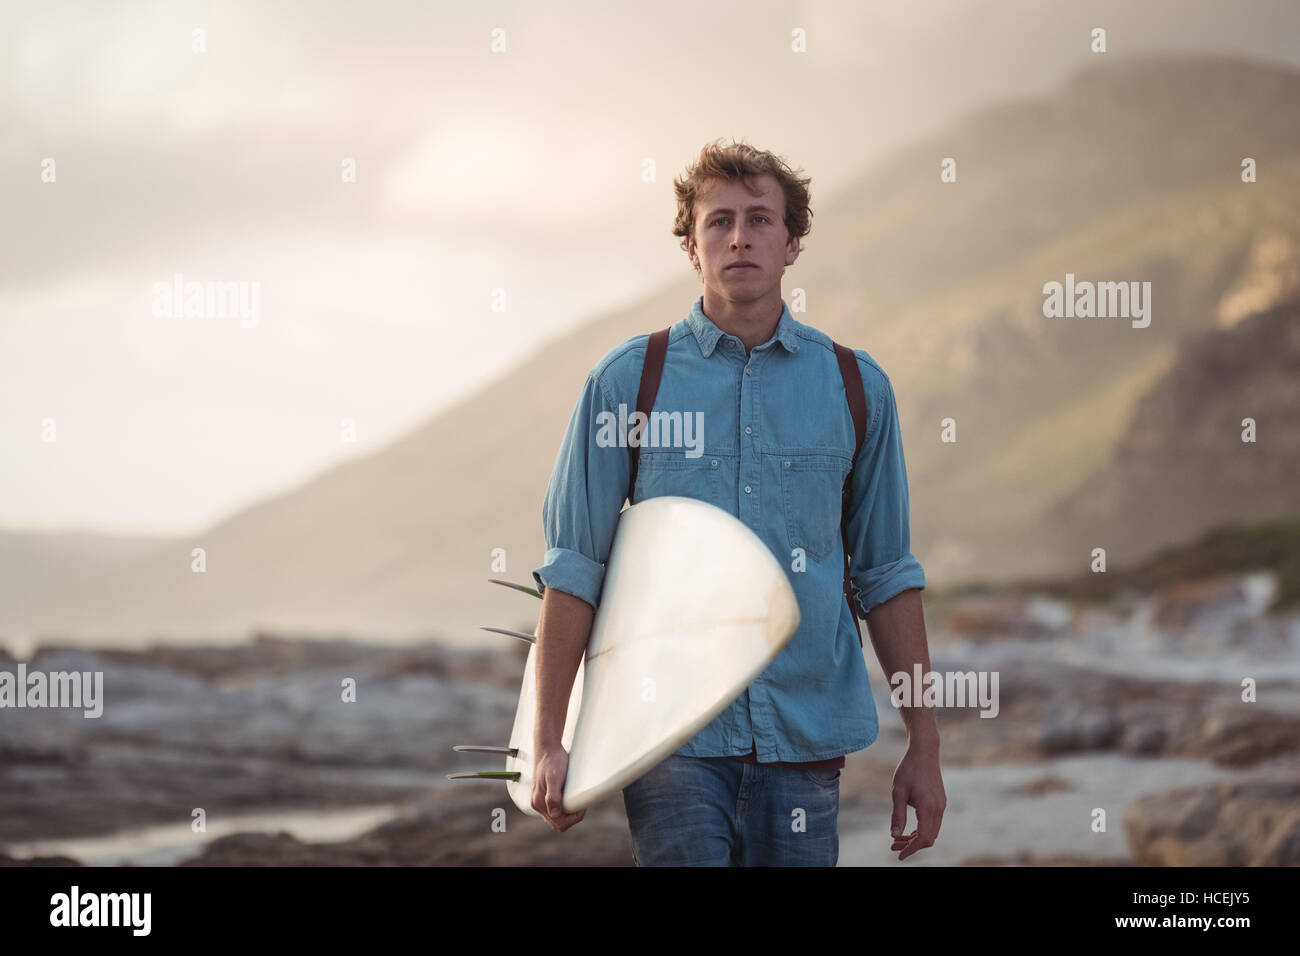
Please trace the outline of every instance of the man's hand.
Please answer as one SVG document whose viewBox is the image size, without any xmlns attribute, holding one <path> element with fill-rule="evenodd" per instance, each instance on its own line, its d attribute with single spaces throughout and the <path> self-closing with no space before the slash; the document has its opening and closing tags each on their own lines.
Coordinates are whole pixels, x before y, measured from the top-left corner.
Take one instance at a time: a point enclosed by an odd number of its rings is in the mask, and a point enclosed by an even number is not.
<svg viewBox="0 0 1300 956">
<path fill-rule="evenodd" d="M 921 849 L 932 846 L 937 838 L 946 804 L 946 799 L 939 766 L 938 747 L 910 745 L 895 772 L 892 791 L 893 811 L 891 822 L 892 851 L 902 851 L 899 856 L 900 861 Z M 917 828 L 910 833 L 903 834 L 907 821 L 907 809 L 909 805 L 916 809 Z"/>
<path fill-rule="evenodd" d="M 901 714 L 908 733 L 908 748 L 895 772 L 892 791 L 893 809 L 891 821 L 892 851 L 900 851 L 900 861 L 921 849 L 931 846 L 937 838 L 946 802 L 939 766 L 939 737 L 934 706 L 917 704 L 901 706 Z M 920 588 L 908 588 L 872 608 L 866 616 L 870 637 L 885 675 L 912 674 L 916 667 L 928 674 L 930 668 Z M 909 804 L 916 809 L 917 829 L 904 835 Z"/>
<path fill-rule="evenodd" d="M 563 832 L 584 818 L 585 809 L 576 813 L 565 814 L 562 810 L 562 796 L 567 774 L 569 754 L 562 746 L 538 749 L 534 765 L 531 805 L 554 830 Z"/>
</svg>

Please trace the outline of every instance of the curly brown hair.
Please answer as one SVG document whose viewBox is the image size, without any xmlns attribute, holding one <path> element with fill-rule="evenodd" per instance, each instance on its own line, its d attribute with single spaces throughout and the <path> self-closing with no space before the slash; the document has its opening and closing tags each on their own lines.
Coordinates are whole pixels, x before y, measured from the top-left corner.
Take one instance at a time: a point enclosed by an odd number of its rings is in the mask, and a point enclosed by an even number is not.
<svg viewBox="0 0 1300 956">
<path fill-rule="evenodd" d="M 786 206 L 784 220 L 789 236 L 802 238 L 810 232 L 812 215 L 809 188 L 812 178 L 799 176 L 782 157 L 734 139 L 730 145 L 723 146 L 720 138 L 704 146 L 697 161 L 688 167 L 684 176 L 673 180 L 677 203 L 677 211 L 672 234 L 682 237 L 680 245 L 684 251 L 687 246 L 686 237 L 692 236 L 696 222 L 695 201 L 711 180 L 742 181 L 751 194 L 755 191 L 752 179 L 765 173 L 773 175 L 782 187 Z"/>
</svg>

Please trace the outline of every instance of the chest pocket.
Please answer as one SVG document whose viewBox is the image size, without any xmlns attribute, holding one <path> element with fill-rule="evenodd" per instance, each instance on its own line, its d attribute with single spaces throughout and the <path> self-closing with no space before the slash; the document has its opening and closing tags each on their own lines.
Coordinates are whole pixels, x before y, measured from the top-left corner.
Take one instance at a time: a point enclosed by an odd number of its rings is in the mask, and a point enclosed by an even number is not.
<svg viewBox="0 0 1300 956">
<path fill-rule="evenodd" d="M 782 453 L 778 457 L 790 549 L 802 548 L 810 560 L 819 562 L 827 558 L 840 536 L 842 485 L 849 469 L 849 460 L 835 455 L 800 453 Z"/>
<path fill-rule="evenodd" d="M 636 502 L 659 496 L 680 496 L 701 500 L 717 505 L 721 503 L 721 462 L 717 457 L 704 454 L 695 458 L 686 457 L 680 450 L 668 452 L 650 452 L 642 449 L 634 491 Z"/>
</svg>

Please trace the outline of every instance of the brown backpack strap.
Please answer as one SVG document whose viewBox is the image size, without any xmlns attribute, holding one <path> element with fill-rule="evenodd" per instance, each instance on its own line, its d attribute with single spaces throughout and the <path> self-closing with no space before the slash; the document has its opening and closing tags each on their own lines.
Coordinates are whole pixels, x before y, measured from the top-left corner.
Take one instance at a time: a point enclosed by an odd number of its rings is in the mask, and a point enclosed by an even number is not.
<svg viewBox="0 0 1300 956">
<path fill-rule="evenodd" d="M 642 412 L 648 421 L 660 385 L 670 330 L 671 326 L 650 335 L 642 370 L 637 400 L 637 411 Z M 627 499 L 631 503 L 638 470 L 640 445 L 631 445 L 631 465 Z M 643 429 L 642 438 L 646 435 Z"/>
<path fill-rule="evenodd" d="M 849 574 L 849 552 L 847 540 L 847 523 L 856 458 L 865 438 L 867 427 L 867 413 L 862 380 L 855 353 L 839 343 L 833 343 L 845 389 L 847 401 L 855 429 L 855 453 L 842 490 L 842 509 L 841 532 L 844 543 L 845 566 L 843 588 L 858 633 L 860 648 L 863 644 L 859 620 L 854 605 Z M 662 375 L 670 329 L 664 329 L 650 335 L 643 365 L 636 408 L 648 418 L 651 413 Z M 638 469 L 640 444 L 631 446 L 631 469 L 627 498 L 631 504 Z"/>
<path fill-rule="evenodd" d="M 863 646 L 861 628 L 853 599 L 849 568 L 849 549 L 847 535 L 847 525 L 851 501 L 851 489 L 857 455 L 862 446 L 867 431 L 867 415 L 863 384 L 855 353 L 851 349 L 833 342 L 855 431 L 855 445 L 854 456 L 842 490 L 842 509 L 841 532 L 844 545 L 844 591 L 858 635 L 860 647 Z"/>
</svg>

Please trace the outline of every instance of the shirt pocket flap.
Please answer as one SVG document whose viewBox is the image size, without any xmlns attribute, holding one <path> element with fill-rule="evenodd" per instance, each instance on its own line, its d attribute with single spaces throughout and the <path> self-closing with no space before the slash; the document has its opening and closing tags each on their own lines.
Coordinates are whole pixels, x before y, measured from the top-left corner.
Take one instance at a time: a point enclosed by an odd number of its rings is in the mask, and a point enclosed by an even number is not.
<svg viewBox="0 0 1300 956">
<path fill-rule="evenodd" d="M 848 459 L 836 454 L 820 451 L 777 449 L 790 549 L 802 548 L 810 560 L 821 562 L 831 554 L 840 535 L 842 492 L 850 463 Z"/>
</svg>

